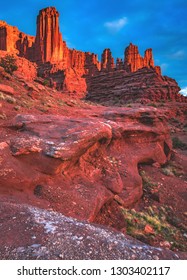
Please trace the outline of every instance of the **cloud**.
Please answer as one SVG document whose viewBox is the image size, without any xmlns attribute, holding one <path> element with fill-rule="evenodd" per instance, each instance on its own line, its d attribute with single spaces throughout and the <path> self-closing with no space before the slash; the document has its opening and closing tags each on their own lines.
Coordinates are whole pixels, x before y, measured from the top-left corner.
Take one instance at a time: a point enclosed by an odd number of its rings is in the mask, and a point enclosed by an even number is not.
<svg viewBox="0 0 187 280">
<path fill-rule="evenodd" d="M 185 56 L 186 55 L 184 50 L 180 50 L 176 52 L 171 55 L 171 58 L 176 59 L 183 59 Z"/>
<path fill-rule="evenodd" d="M 187 96 L 187 87 L 183 87 L 185 88 L 181 89 L 180 93 L 185 96 Z"/>
<path fill-rule="evenodd" d="M 116 33 L 120 31 L 127 23 L 128 21 L 127 17 L 122 17 L 124 18 L 121 18 L 117 20 L 109 22 L 105 22 L 104 25 L 109 31 Z"/>
</svg>

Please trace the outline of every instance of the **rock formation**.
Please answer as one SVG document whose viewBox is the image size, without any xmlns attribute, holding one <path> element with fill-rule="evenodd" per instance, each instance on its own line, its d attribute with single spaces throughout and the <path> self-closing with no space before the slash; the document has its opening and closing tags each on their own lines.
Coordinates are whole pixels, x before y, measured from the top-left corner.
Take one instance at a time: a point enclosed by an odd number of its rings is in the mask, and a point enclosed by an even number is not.
<svg viewBox="0 0 187 280">
<path fill-rule="evenodd" d="M 52 63 L 60 61 L 63 59 L 63 47 L 62 36 L 59 30 L 59 14 L 54 7 L 44 9 L 40 10 L 39 14 L 37 18 L 37 30 L 35 44 L 35 56 L 34 60 L 38 62 L 50 62 Z"/>
<path fill-rule="evenodd" d="M 137 47 L 131 43 L 126 49 L 124 60 L 118 58 L 115 65 L 110 49 L 105 49 L 102 55 L 102 59 L 100 63 L 96 54 L 88 52 L 84 52 L 73 49 L 69 49 L 65 41 L 62 40 L 62 36 L 59 29 L 59 12 L 53 7 L 50 7 L 40 10 L 37 20 L 37 30 L 36 37 L 26 35 L 15 27 L 9 26 L 3 21 L 0 22 L 0 49 L 5 51 L 17 53 L 20 56 L 28 59 L 33 62 L 36 62 L 38 66 L 38 75 L 46 79 L 50 85 L 62 91 L 76 94 L 79 97 L 83 97 L 89 92 L 88 99 L 96 101 L 103 100 L 107 101 L 107 91 L 109 100 L 111 100 L 110 94 L 113 94 L 113 99 L 118 98 L 121 102 L 143 98 L 156 101 L 161 99 L 168 100 L 184 101 L 186 99 L 179 95 L 179 88 L 176 82 L 166 77 L 161 77 L 161 70 L 159 66 L 154 66 L 154 62 L 152 53 L 152 49 L 147 49 L 143 58 L 140 54 Z M 98 89 L 100 85 L 103 90 Z M 103 85 L 101 83 L 103 78 Z"/>
<path fill-rule="evenodd" d="M 111 49 L 106 49 L 103 51 L 101 65 L 101 69 L 106 71 L 109 72 L 113 70 L 115 68 L 114 59 L 112 56 L 112 54 L 110 50 Z"/>
<path fill-rule="evenodd" d="M 31 62 L 23 57 L 19 57 L 13 53 L 11 51 L 11 55 L 12 53 L 16 59 L 16 63 L 18 67 L 18 68 L 14 73 L 16 76 L 25 80 L 34 80 L 37 76 L 37 66 L 36 64 Z M 6 51 L 1 51 L 0 49 L 0 57 L 4 57 L 8 54 L 7 53 Z"/>
<path fill-rule="evenodd" d="M 124 69 L 128 72 L 134 72 L 144 67 L 150 68 L 154 68 L 154 64 L 152 52 L 152 49 L 147 49 L 145 52 L 144 57 L 141 57 L 141 55 L 139 53 L 138 47 L 130 43 L 130 44 L 125 50 Z"/>
<path fill-rule="evenodd" d="M 115 65 L 110 49 L 104 49 L 101 64 L 96 54 L 69 49 L 60 32 L 58 21 L 59 15 L 54 7 L 40 10 L 37 20 L 37 37 L 27 36 L 15 27 L 8 26 L 5 22 L 0 22 L 0 57 L 10 54 L 15 55 L 18 68 L 13 75 L 6 74 L 4 67 L 0 67 L 0 202 L 1 221 L 0 258 L 7 259 L 39 258 L 46 259 L 110 259 L 155 259 L 166 258 L 175 259 L 182 258 L 180 254 L 148 246 L 126 236 L 127 221 L 123 213 L 125 208 L 147 206 L 149 198 L 155 201 L 151 206 L 161 206 L 161 199 L 167 206 L 173 201 L 173 208 L 179 204 L 180 215 L 185 221 L 185 197 L 181 194 L 185 188 L 183 169 L 180 169 L 180 176 L 167 182 L 173 182 L 169 189 L 173 193 L 166 201 L 164 195 L 169 193 L 163 169 L 171 158 L 172 152 L 172 143 L 167 122 L 168 118 L 179 125 L 176 129 L 184 129 L 186 107 L 184 103 L 186 99 L 178 93 L 180 89 L 174 79 L 162 76 L 159 66 L 155 67 L 151 48 L 147 50 L 142 58 L 137 47 L 131 44 L 125 51 L 125 60 L 118 58 Z M 159 169 L 160 175 L 154 189 L 148 190 L 143 184 L 145 180 L 142 174 L 142 168 L 146 166 Z M 174 101 L 159 109 L 135 104 L 134 108 L 120 107 L 130 101 L 145 103 L 151 101 Z M 87 223 L 90 222 L 107 224 L 124 233 L 123 235 Z M 156 236 L 160 234 L 146 220 L 143 230 Z M 107 107 L 77 99 L 73 97 L 84 97 L 88 91 L 87 99 L 106 105 L 116 105 L 119 107 Z M 181 229 L 181 244 L 186 239 Z M 156 245 L 163 246 L 158 238 Z M 183 187 L 178 190 L 178 184 Z M 178 225 L 183 230 L 179 220 Z M 76 218 L 85 222 L 71 219 Z M 82 250 L 77 250 L 78 245 Z"/>
<path fill-rule="evenodd" d="M 109 201 L 119 198 L 123 206 L 133 205 L 142 195 L 142 181 L 138 171 L 138 163 L 153 161 L 164 164 L 170 156 L 171 143 L 169 133 L 164 120 L 156 109 L 136 110 L 125 111 L 126 109 L 109 110 L 98 108 L 95 112 L 97 119 L 89 116 L 87 110 L 79 110 L 76 117 L 69 117 L 49 115 L 18 115 L 11 124 L 7 124 L 11 130 L 16 131 L 15 135 L 5 137 L 7 142 L 0 142 L 1 174 L 1 190 L 8 192 L 14 191 L 28 193 L 32 196 L 40 188 L 40 197 L 55 210 L 70 216 L 85 220 L 93 221 L 104 204 Z M 129 161 L 129 154 L 132 159 Z"/>
<path fill-rule="evenodd" d="M 27 35 L 22 32 L 19 31 L 17 27 L 12 26 L 8 25 L 5 21 L 0 21 L 0 50 L 4 50 L 4 51 L 17 53 L 19 55 L 29 59 L 32 52 L 32 48 L 34 43 L 35 38 L 36 37 Z"/>
<path fill-rule="evenodd" d="M 129 102 L 140 102 L 147 103 L 151 101 L 156 102 L 166 101 L 170 101 L 187 102 L 187 98 L 179 93 L 180 89 L 178 85 L 175 80 L 168 77 L 159 75 L 156 69 L 152 68 L 143 68 L 131 73 L 127 73 L 123 70 L 116 71 L 112 73 L 105 73 L 95 76 L 90 79 L 89 88 L 89 93 L 86 98 L 89 100 L 100 103 L 104 105 L 123 105 Z"/>
</svg>

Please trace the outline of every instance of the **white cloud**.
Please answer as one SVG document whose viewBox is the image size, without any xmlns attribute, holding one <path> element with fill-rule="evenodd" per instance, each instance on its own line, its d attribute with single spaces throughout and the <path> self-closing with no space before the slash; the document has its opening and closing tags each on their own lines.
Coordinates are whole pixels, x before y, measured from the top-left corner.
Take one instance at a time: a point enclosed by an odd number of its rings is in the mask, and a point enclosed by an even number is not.
<svg viewBox="0 0 187 280">
<path fill-rule="evenodd" d="M 184 50 L 179 50 L 177 51 L 171 55 L 171 58 L 178 59 L 183 59 L 185 56 L 186 55 Z"/>
<path fill-rule="evenodd" d="M 186 87 L 182 89 L 181 89 L 180 93 L 185 96 L 187 96 L 187 87 Z"/>
<path fill-rule="evenodd" d="M 104 25 L 108 30 L 115 33 L 120 31 L 127 23 L 128 21 L 127 17 L 122 17 L 124 18 L 121 18 L 117 20 L 109 22 L 105 22 Z"/>
</svg>

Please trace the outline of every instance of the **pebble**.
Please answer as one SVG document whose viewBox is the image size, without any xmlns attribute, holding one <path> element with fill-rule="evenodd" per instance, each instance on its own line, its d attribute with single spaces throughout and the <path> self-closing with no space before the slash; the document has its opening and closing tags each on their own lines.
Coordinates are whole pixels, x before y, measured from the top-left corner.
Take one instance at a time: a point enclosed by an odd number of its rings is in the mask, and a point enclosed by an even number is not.
<svg viewBox="0 0 187 280">
<path fill-rule="evenodd" d="M 136 259 L 136 255 L 133 254 L 131 257 L 132 260 L 135 260 Z"/>
<path fill-rule="evenodd" d="M 65 255 L 61 254 L 60 253 L 59 258 L 63 259 L 65 257 L 63 256 Z"/>
<path fill-rule="evenodd" d="M 42 245 L 40 244 L 34 244 L 29 247 L 33 248 L 38 248 Z"/>
</svg>

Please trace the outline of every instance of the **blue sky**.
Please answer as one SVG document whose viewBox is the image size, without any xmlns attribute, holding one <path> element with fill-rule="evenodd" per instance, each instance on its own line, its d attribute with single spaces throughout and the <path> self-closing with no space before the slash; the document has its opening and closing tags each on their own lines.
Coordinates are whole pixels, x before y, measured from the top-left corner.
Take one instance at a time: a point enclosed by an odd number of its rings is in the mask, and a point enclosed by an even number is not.
<svg viewBox="0 0 187 280">
<path fill-rule="evenodd" d="M 131 42 L 139 46 L 140 53 L 143 55 L 145 49 L 152 47 L 156 66 L 160 64 L 163 74 L 176 79 L 183 91 L 187 93 L 187 0 L 90 0 L 86 1 L 80 0 L 22 0 L 10 1 L 8 0 L 1 3 L 0 15 L 0 19 L 12 25 L 18 26 L 20 30 L 31 35 L 35 35 L 36 31 L 36 17 L 40 9 L 49 6 L 55 6 L 60 13 L 60 29 L 63 35 L 63 39 L 66 40 L 69 47 L 85 51 L 90 51 L 98 54 L 99 58 L 104 48 L 111 48 L 114 58 L 119 57 L 123 58 L 124 49 Z"/>
</svg>

